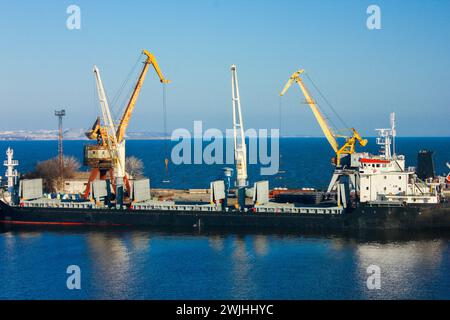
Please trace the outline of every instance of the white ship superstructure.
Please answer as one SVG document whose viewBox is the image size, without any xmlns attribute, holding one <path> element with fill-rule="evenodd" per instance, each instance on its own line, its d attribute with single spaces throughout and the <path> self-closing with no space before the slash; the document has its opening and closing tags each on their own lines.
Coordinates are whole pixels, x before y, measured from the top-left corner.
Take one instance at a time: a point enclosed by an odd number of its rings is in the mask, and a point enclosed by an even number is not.
<svg viewBox="0 0 450 320">
<path fill-rule="evenodd" d="M 359 159 L 360 203 L 386 202 L 395 203 L 439 203 L 439 198 L 436 186 L 419 180 L 414 170 L 405 170 L 405 157 L 402 155 L 397 155 L 392 145 L 395 140 L 395 116 L 391 113 L 391 128 L 387 129 L 377 129 L 379 136 L 376 141 L 381 151 L 379 155 L 373 155 L 363 154 Z"/>
</svg>

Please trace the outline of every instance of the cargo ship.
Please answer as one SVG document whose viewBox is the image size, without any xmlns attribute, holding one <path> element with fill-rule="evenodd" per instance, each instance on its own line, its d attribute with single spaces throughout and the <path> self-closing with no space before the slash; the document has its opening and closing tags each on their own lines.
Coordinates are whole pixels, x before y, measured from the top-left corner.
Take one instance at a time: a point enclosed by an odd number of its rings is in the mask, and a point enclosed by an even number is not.
<svg viewBox="0 0 450 320">
<path fill-rule="evenodd" d="M 196 228 L 201 230 L 215 228 L 230 230 L 242 228 L 305 230 L 443 229 L 450 230 L 450 206 L 448 202 L 448 178 L 435 176 L 430 152 L 419 152 L 419 165 L 417 169 L 406 167 L 405 157 L 395 152 L 395 116 L 391 114 L 391 128 L 378 130 L 377 144 L 381 147 L 378 155 L 355 151 L 356 143 L 364 147 L 367 143 L 353 127 L 351 133 L 342 146 L 337 139 L 343 136 L 334 133 L 307 90 L 301 77 L 305 70 L 298 70 L 290 77 L 281 94 L 282 96 L 294 82 L 298 84 L 326 138 L 335 152 L 333 176 L 326 191 L 310 190 L 270 190 L 268 181 L 259 181 L 249 188 L 247 173 L 247 149 L 239 94 L 236 65 L 231 65 L 235 178 L 232 186 L 233 169 L 225 168 L 223 178 L 211 182 L 207 193 L 208 201 L 195 201 L 189 197 L 179 200 L 157 198 L 150 188 L 149 179 L 134 179 L 125 169 L 125 133 L 149 66 L 153 66 L 160 82 L 165 84 L 170 82 L 163 76 L 154 56 L 144 49 L 145 59 L 142 70 L 122 116 L 117 122 L 112 119 L 107 99 L 98 68 L 93 67 L 103 119 L 98 118 L 86 136 L 97 143 L 85 146 L 84 163 L 91 168 L 84 192 L 79 196 L 72 194 L 51 199 L 43 193 L 43 179 L 20 179 L 15 168 L 18 163 L 13 157 L 13 151 L 8 148 L 6 164 L 8 181 L 0 196 L 0 223 L 4 225 L 38 225 L 141 226 L 163 228 Z M 62 131 L 60 123 L 60 146 L 62 143 Z M 63 164 L 61 151 L 59 164 Z"/>
</svg>

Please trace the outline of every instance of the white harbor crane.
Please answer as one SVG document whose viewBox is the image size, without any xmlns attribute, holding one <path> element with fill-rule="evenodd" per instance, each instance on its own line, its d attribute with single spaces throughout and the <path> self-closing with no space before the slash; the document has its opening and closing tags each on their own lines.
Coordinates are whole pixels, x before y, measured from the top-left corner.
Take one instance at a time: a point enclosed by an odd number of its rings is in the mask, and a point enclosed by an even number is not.
<svg viewBox="0 0 450 320">
<path fill-rule="evenodd" d="M 236 181 L 238 204 L 241 209 L 245 204 L 245 189 L 248 185 L 247 176 L 247 160 L 245 135 L 241 109 L 239 89 L 238 83 L 237 70 L 236 65 L 231 65 L 232 83 L 232 106 L 233 124 L 234 144 L 234 148 L 236 171 Z"/>
<path fill-rule="evenodd" d="M 97 66 L 94 66 L 93 70 L 96 82 L 98 95 L 102 113 L 103 121 L 103 127 L 106 131 L 104 135 L 106 141 L 105 142 L 106 145 L 111 154 L 111 158 L 115 160 L 115 163 L 113 164 L 114 172 L 114 177 L 123 179 L 125 175 L 125 149 L 123 144 L 119 145 L 117 141 L 116 132 L 116 128 L 113 121 L 110 110 L 102 80 L 101 79 L 100 72 Z"/>
</svg>

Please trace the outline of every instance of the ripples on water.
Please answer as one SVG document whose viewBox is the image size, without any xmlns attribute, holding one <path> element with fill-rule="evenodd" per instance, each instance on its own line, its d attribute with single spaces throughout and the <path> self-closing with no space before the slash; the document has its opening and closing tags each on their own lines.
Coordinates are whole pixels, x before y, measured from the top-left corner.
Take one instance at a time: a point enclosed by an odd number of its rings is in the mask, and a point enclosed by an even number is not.
<svg viewBox="0 0 450 320">
<path fill-rule="evenodd" d="M 168 233 L 144 230 L 96 230 L 70 229 L 64 230 L 20 229 L 2 230 L 0 234 L 0 298 L 13 299 L 125 299 L 347 299 L 450 299 L 450 253 L 449 238 L 444 236 L 416 235 L 344 235 L 326 236 L 322 235 L 236 234 L 213 233 L 207 234 Z M 73 264 L 79 265 L 82 273 L 81 290 L 66 290 L 66 267 Z M 381 290 L 367 290 L 367 267 L 374 264 L 381 268 Z"/>
</svg>

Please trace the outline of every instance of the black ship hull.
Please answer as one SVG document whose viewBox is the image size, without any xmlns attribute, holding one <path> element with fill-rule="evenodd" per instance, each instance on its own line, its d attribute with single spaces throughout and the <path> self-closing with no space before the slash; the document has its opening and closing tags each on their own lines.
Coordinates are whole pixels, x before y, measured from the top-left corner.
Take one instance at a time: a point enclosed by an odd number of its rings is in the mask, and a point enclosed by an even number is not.
<svg viewBox="0 0 450 320">
<path fill-rule="evenodd" d="M 259 213 L 247 212 L 212 212 L 190 211 L 150 210 L 128 210 L 34 207 L 10 206 L 0 201 L 0 224 L 29 225 L 47 225 L 76 226 L 80 225 L 101 226 L 131 226 L 165 228 L 179 228 L 220 229 L 231 230 L 245 228 L 259 229 L 298 230 L 413 230 L 440 229 L 450 230 L 450 205 L 446 204 L 422 206 L 403 206 L 399 207 L 379 206 L 361 206 L 348 212 L 340 214 Z"/>
</svg>

